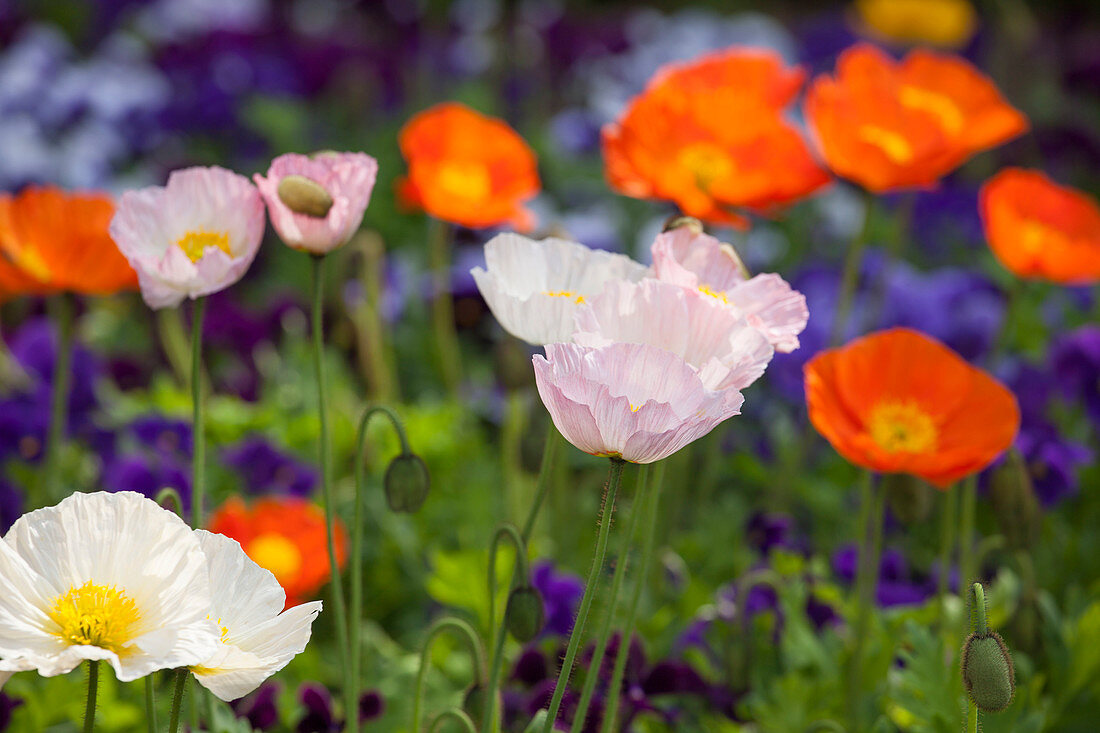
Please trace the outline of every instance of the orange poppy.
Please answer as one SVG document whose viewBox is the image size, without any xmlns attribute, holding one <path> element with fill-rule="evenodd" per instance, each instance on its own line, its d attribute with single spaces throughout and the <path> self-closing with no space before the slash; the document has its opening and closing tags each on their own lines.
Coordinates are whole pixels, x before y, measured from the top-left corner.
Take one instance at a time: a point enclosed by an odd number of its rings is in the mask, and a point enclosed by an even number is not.
<svg viewBox="0 0 1100 733">
<path fill-rule="evenodd" d="M 398 195 L 403 204 L 420 209 L 441 220 L 472 228 L 483 228 L 510 223 L 518 229 L 526 231 L 534 227 L 533 215 L 521 205 L 540 191 L 536 157 L 525 141 L 502 120 L 483 115 L 461 104 L 452 102 L 437 105 L 416 115 L 406 123 L 399 135 L 399 147 L 409 166 L 409 175 L 398 182 Z"/>
<path fill-rule="evenodd" d="M 812 82 L 805 101 L 805 115 L 825 161 L 834 172 L 877 193 L 905 188 L 930 186 L 976 153 L 1012 139 L 1028 129 L 1027 119 L 1004 100 L 993 83 L 961 57 L 922 50 L 911 51 L 900 63 L 870 44 L 862 43 L 844 51 L 838 60 L 835 77 L 821 75 Z"/>
<path fill-rule="evenodd" d="M 749 49 L 732 49 L 700 57 L 697 61 L 665 66 L 655 75 L 643 93 L 633 99 L 621 119 L 604 127 L 602 135 L 606 177 L 613 189 L 634 198 L 654 198 L 674 201 L 683 213 L 717 224 L 745 227 L 748 221 L 730 209 L 743 208 L 763 213 L 810 194 L 830 181 L 828 175 L 813 159 L 799 132 L 782 119 L 783 109 L 799 91 L 805 75 L 799 68 L 786 68 L 781 58 L 773 52 Z"/>
<path fill-rule="evenodd" d="M 272 572 L 287 593 L 287 606 L 293 606 L 315 594 L 331 577 L 324 514 L 320 508 L 303 499 L 294 497 L 266 497 L 256 501 L 249 509 L 240 498 L 234 497 L 223 504 L 209 519 L 208 531 L 225 535 L 239 542 L 247 555 L 260 566 Z M 347 561 L 347 533 L 342 523 L 337 519 L 334 526 L 337 561 L 341 569 Z"/>
<path fill-rule="evenodd" d="M 1001 171 L 984 184 L 979 195 L 979 206 L 986 238 L 992 251 L 1004 266 L 1019 277 L 1043 279 L 1065 284 L 1085 284 L 1100 280 L 1100 206 L 1081 191 L 1057 185 L 1040 171 L 1010 168 Z"/>
<path fill-rule="evenodd" d="M 877 472 L 914 474 L 941 488 L 986 467 L 1013 443 L 1019 427 L 1019 409 L 1014 395 L 986 372 L 972 366 L 954 352 L 929 336 L 909 329 L 896 328 L 867 335 L 844 346 L 819 353 L 805 365 L 805 387 L 810 421 L 841 455 L 853 463 Z"/>
<path fill-rule="evenodd" d="M 62 291 L 91 295 L 109 295 L 119 291 L 136 289 L 138 285 L 136 274 L 110 237 L 108 229 L 115 207 L 107 195 L 92 193 L 67 193 L 55 187 L 28 187 L 17 195 L 0 195 L 0 259 L 6 259 L 0 279 L 0 289 L 9 294 L 27 293 L 44 294 Z"/>
</svg>

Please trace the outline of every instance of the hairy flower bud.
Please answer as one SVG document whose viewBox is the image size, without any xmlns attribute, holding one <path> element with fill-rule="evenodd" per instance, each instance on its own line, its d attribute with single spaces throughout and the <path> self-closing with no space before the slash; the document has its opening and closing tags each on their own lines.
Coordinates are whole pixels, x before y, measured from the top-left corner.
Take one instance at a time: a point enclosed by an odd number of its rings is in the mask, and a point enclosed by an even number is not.
<svg viewBox="0 0 1100 733">
<path fill-rule="evenodd" d="M 427 466 L 420 457 L 412 453 L 402 453 L 392 460 L 384 476 L 384 488 L 389 507 L 393 512 L 413 513 L 419 510 L 426 499 L 430 488 L 430 476 Z"/>
<path fill-rule="evenodd" d="M 542 629 L 545 621 L 543 601 L 537 590 L 530 586 L 521 586 L 513 589 L 509 596 L 505 612 L 505 623 L 508 630 L 517 641 L 525 643 L 534 639 Z"/>
<path fill-rule="evenodd" d="M 1015 687 L 1014 666 L 1009 652 L 1000 636 L 995 632 L 990 631 L 984 634 L 971 633 L 965 642 L 961 659 L 962 677 L 968 696 L 979 709 L 985 712 L 999 712 L 1008 707 L 1014 696 Z"/>
<path fill-rule="evenodd" d="M 304 176 L 291 174 L 281 178 L 277 188 L 277 193 L 280 200 L 293 212 L 317 218 L 322 218 L 326 217 L 334 202 L 332 197 L 327 190 L 318 183 Z"/>
</svg>

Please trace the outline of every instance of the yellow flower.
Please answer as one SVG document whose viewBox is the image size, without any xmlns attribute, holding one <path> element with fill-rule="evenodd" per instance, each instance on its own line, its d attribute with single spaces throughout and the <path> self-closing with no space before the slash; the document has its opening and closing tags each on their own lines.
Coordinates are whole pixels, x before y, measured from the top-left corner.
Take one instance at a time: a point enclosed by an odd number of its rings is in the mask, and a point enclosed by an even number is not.
<svg viewBox="0 0 1100 733">
<path fill-rule="evenodd" d="M 977 24 L 977 14 L 969 0 L 856 0 L 855 7 L 859 21 L 871 34 L 885 40 L 906 44 L 925 43 L 943 47 L 957 48 L 966 44 L 974 35 Z"/>
</svg>

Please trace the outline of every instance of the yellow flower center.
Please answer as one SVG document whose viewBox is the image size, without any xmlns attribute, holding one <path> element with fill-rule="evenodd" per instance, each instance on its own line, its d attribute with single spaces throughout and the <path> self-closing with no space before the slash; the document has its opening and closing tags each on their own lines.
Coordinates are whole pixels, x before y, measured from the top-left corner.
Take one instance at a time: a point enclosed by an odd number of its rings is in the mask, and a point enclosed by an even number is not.
<svg viewBox="0 0 1100 733">
<path fill-rule="evenodd" d="M 918 405 L 909 401 L 903 402 L 882 402 L 870 412 L 869 431 L 872 438 L 878 446 L 888 453 L 908 453 L 921 454 L 930 452 L 935 449 L 937 441 L 937 429 L 930 416 Z"/>
<path fill-rule="evenodd" d="M 437 181 L 438 186 L 444 193 L 464 199 L 473 200 L 482 200 L 488 198 L 492 191 L 492 180 L 488 169 L 483 163 L 457 161 L 445 163 L 439 170 Z"/>
<path fill-rule="evenodd" d="M 893 40 L 909 43 L 914 42 L 925 42 L 943 46 L 957 47 L 963 45 L 973 36 L 977 20 L 976 10 L 968 0 L 856 0 L 856 8 L 863 21 L 879 34 Z"/>
<path fill-rule="evenodd" d="M 187 231 L 176 243 L 192 262 L 198 262 L 203 256 L 207 247 L 214 247 L 220 249 L 227 254 L 232 255 L 229 246 L 229 238 L 227 232 L 191 231 Z"/>
<path fill-rule="evenodd" d="M 716 291 L 706 284 L 698 285 L 698 291 L 703 294 L 712 297 L 725 304 L 730 304 L 727 296 L 724 292 Z"/>
<path fill-rule="evenodd" d="M 888 129 L 872 125 L 865 125 L 859 128 L 858 135 L 860 139 L 882 150 L 892 162 L 900 164 L 908 163 L 914 156 L 912 148 L 908 141 L 901 135 Z"/>
<path fill-rule="evenodd" d="M 133 599 L 113 586 L 97 585 L 90 580 L 82 586 L 72 588 L 56 600 L 48 616 L 59 628 L 54 634 L 70 645 L 92 645 L 120 654 L 124 653 L 124 645 L 136 637 L 141 616 Z"/>
<path fill-rule="evenodd" d="M 728 154 L 719 147 L 705 141 L 688 145 L 681 149 L 677 156 L 677 163 L 694 175 L 698 187 L 702 190 L 707 190 L 714 181 L 726 178 L 734 173 L 735 167 Z"/>
<path fill-rule="evenodd" d="M 902 105 L 909 108 L 925 111 L 937 117 L 946 131 L 953 136 L 961 132 L 965 121 L 963 115 L 955 103 L 946 96 L 913 86 L 905 86 L 901 89 L 899 98 Z"/>
<path fill-rule="evenodd" d="M 266 533 L 260 535 L 251 542 L 248 548 L 247 553 L 252 560 L 262 567 L 268 570 L 278 579 L 286 579 L 295 576 L 302 564 L 302 557 L 299 548 L 284 536 L 276 533 Z"/>
<path fill-rule="evenodd" d="M 543 291 L 543 295 L 554 297 L 559 297 L 573 299 L 575 303 L 580 304 L 584 303 L 585 299 L 583 295 L 579 295 L 573 291 L 561 290 L 563 291 Z"/>
<path fill-rule="evenodd" d="M 1050 233 L 1048 227 L 1034 220 L 1025 220 L 1022 225 L 1021 230 L 1021 245 L 1024 251 L 1031 255 L 1039 255 L 1043 249 L 1045 244 L 1050 240 Z"/>
</svg>

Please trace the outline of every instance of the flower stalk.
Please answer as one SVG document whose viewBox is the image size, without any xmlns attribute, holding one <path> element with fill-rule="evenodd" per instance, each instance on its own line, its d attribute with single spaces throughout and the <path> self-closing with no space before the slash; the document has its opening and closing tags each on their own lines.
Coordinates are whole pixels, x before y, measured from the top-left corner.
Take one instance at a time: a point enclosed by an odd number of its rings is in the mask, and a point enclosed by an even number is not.
<svg viewBox="0 0 1100 733">
<path fill-rule="evenodd" d="M 513 546 L 515 553 L 515 561 L 511 589 L 527 584 L 529 575 L 526 544 L 515 527 L 507 522 L 500 525 L 494 534 L 490 547 L 488 567 L 488 591 L 489 611 L 488 615 L 490 638 L 496 634 L 485 698 L 486 702 L 482 723 L 482 733 L 492 733 L 496 712 L 497 689 L 501 670 L 504 644 L 507 634 L 507 621 L 504 617 L 498 629 L 495 622 L 496 578 L 496 562 L 501 542 L 507 539 Z"/>
<path fill-rule="evenodd" d="M 451 227 L 441 220 L 433 220 L 429 234 L 429 256 L 433 287 L 431 311 L 436 344 L 438 345 L 441 373 L 449 395 L 456 397 L 462 374 L 461 354 L 455 327 L 453 302 L 450 290 L 450 241 Z"/>
<path fill-rule="evenodd" d="M 553 729 L 583 635 L 588 614 L 594 597 L 605 558 L 608 539 L 624 465 L 624 460 L 611 458 L 609 474 L 603 495 L 600 514 L 598 538 L 591 568 L 589 572 L 581 602 L 568 643 L 565 657 L 557 679 L 547 716 L 543 728 L 543 733 L 550 733 Z"/>
<path fill-rule="evenodd" d="M 97 691 L 98 691 L 99 660 L 89 660 L 88 665 L 88 685 L 85 718 L 84 719 L 84 733 L 93 733 L 96 708 Z"/>
<path fill-rule="evenodd" d="M 423 689 L 427 670 L 430 665 L 431 650 L 436 639 L 443 634 L 448 632 L 456 634 L 467 645 L 473 668 L 475 686 L 485 679 L 485 665 L 479 639 L 476 632 L 466 621 L 452 617 L 438 619 L 430 628 L 421 649 L 420 660 L 416 678 L 412 711 L 412 722 L 411 731 L 417 733 L 421 730 Z"/>
</svg>

